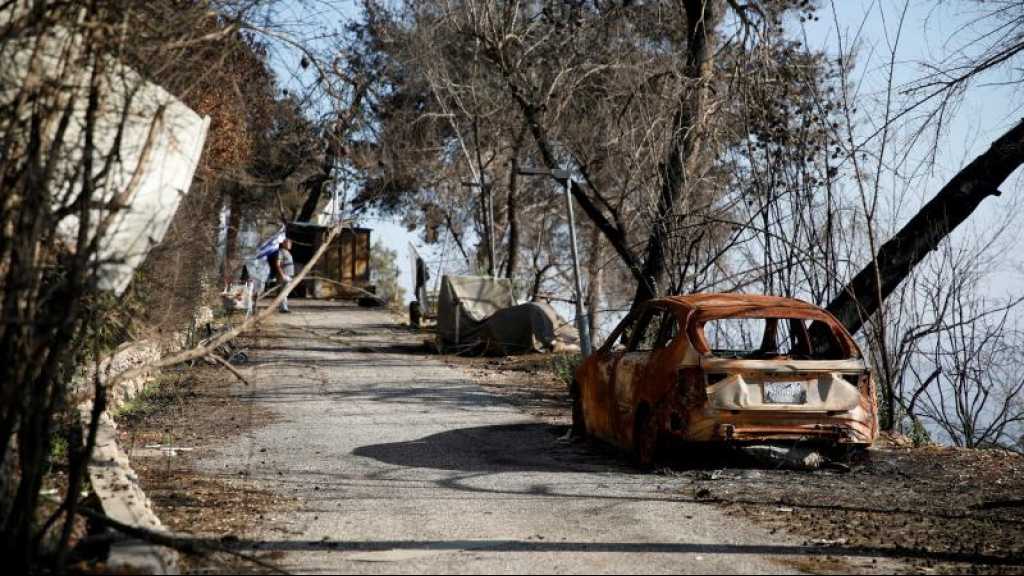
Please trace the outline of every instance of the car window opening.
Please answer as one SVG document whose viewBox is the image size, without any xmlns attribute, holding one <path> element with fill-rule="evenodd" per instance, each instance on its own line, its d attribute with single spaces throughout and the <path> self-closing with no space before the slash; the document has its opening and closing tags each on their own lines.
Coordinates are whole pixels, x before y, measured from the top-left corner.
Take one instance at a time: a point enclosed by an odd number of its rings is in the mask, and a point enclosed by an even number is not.
<svg viewBox="0 0 1024 576">
<path fill-rule="evenodd" d="M 729 359 L 782 359 L 805 360 L 838 360 L 849 358 L 832 329 L 822 321 L 798 318 L 753 317 L 749 318 L 720 318 L 706 321 L 702 327 L 705 339 L 713 356 Z"/>
<path fill-rule="evenodd" d="M 627 328 L 623 333 L 622 340 L 629 351 L 649 351 L 666 347 L 676 335 L 678 330 L 678 322 L 674 314 L 667 310 L 651 307 L 641 314 L 635 324 Z"/>
</svg>

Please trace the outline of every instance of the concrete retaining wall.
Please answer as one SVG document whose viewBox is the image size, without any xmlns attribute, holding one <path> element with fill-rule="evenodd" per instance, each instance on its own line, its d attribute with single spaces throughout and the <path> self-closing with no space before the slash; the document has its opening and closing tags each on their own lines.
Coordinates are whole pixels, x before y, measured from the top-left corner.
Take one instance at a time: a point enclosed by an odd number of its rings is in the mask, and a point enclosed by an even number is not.
<svg viewBox="0 0 1024 576">
<path fill-rule="evenodd" d="M 107 391 L 108 399 L 107 409 L 100 418 L 95 447 L 88 470 L 93 490 L 100 501 L 105 515 L 124 524 L 156 531 L 167 531 L 153 510 L 151 503 L 139 484 L 138 477 L 131 467 L 128 457 L 117 443 L 117 426 L 111 414 L 139 395 L 156 378 L 151 373 L 122 381 Z M 107 564 L 110 571 L 157 574 L 178 574 L 178 556 L 175 551 L 137 540 L 127 539 L 112 544 Z M 100 363 L 98 370 L 101 378 L 104 382 L 127 370 L 157 361 L 161 356 L 161 347 L 153 342 L 144 341 L 126 344 Z M 80 371 L 74 387 L 87 398 L 77 405 L 83 422 L 89 423 L 93 406 L 92 389 L 97 367 Z"/>
</svg>

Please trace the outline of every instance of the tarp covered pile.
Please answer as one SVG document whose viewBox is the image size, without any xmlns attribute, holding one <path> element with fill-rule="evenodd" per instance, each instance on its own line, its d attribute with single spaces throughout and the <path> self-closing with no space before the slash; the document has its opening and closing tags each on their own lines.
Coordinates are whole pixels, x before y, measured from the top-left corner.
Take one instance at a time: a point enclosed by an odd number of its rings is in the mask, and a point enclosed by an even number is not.
<svg viewBox="0 0 1024 576">
<path fill-rule="evenodd" d="M 578 333 L 547 304 L 534 302 L 516 305 L 509 279 L 469 276 L 447 276 L 442 277 L 437 309 L 437 331 L 441 347 L 446 351 L 486 353 L 503 355 L 562 350 L 578 347 Z"/>
</svg>

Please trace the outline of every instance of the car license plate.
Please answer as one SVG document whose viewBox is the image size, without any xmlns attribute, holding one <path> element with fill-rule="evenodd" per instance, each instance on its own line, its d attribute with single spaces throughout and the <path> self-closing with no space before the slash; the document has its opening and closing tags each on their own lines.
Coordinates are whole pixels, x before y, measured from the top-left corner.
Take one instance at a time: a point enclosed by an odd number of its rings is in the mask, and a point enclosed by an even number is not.
<svg viewBox="0 0 1024 576">
<path fill-rule="evenodd" d="M 806 404 L 807 400 L 807 392 L 804 382 L 765 382 L 763 385 L 765 404 Z"/>
</svg>

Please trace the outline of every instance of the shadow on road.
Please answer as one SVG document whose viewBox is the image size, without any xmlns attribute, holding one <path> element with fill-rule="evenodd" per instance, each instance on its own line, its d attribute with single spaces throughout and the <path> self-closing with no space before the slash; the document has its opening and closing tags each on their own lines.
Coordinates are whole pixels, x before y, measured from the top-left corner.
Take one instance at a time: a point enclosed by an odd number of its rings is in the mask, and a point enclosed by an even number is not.
<svg viewBox="0 0 1024 576">
<path fill-rule="evenodd" d="M 377 552 L 406 551 L 430 553 L 467 550 L 499 552 L 552 553 L 566 552 L 575 553 L 639 553 L 784 556 L 796 557 L 843 556 L 847 557 L 912 559 L 979 564 L 994 566 L 1020 566 L 1020 559 L 992 555 L 954 552 L 938 552 L 925 549 L 898 546 L 888 547 L 714 544 L 684 543 L 604 542 L 549 542 L 518 540 L 384 540 L 377 541 L 310 540 L 239 540 L 230 542 L 231 549 L 267 552 Z M 220 547 L 226 543 L 213 540 L 213 546 Z"/>
<path fill-rule="evenodd" d="M 353 454 L 397 466 L 472 472 L 540 471 L 548 472 L 594 472 L 596 467 L 606 470 L 616 463 L 604 454 L 589 450 L 585 445 L 568 443 L 559 439 L 565 432 L 566 427 L 533 422 L 527 423 L 483 426 L 450 430 L 415 440 L 365 446 L 354 449 Z"/>
<path fill-rule="evenodd" d="M 638 473 L 642 473 L 628 464 L 630 458 L 622 451 L 595 440 L 563 440 L 568 426 L 539 423 L 524 423 L 485 426 L 449 430 L 415 440 L 359 447 L 354 451 L 355 455 L 367 457 L 392 465 L 453 470 L 464 472 L 507 470 L 579 471 L 577 464 L 585 463 L 587 467 L 597 463 Z M 667 471 L 691 471 L 731 469 L 746 470 L 766 467 L 723 445 L 697 447 L 682 445 L 665 445 L 657 462 L 659 469 Z M 478 407 L 493 396 L 473 386 L 461 388 L 413 390 L 386 388 L 375 392 L 374 400 L 440 403 Z"/>
<path fill-rule="evenodd" d="M 364 446 L 352 451 L 355 455 L 370 458 L 394 466 L 447 470 L 457 473 L 434 481 L 437 485 L 452 490 L 477 493 L 577 498 L 581 493 L 545 484 L 532 485 L 524 490 L 503 490 L 482 486 L 473 481 L 482 475 L 513 472 L 576 473 L 640 473 L 629 465 L 620 453 L 602 444 L 591 442 L 568 443 L 558 438 L 566 431 L 566 427 L 536 423 L 525 423 L 457 429 L 431 435 L 417 440 Z M 753 475 L 750 480 L 735 480 L 753 489 L 748 496 L 731 495 L 724 500 L 711 495 L 672 493 L 615 494 L 587 493 L 588 498 L 618 501 L 643 501 L 654 500 L 675 501 L 709 505 L 734 504 L 770 507 L 777 505 L 777 501 L 757 497 L 756 484 L 766 479 Z M 681 476 L 687 470 L 752 470 L 758 468 L 745 459 L 711 451 L 689 461 L 679 458 L 663 460 L 662 474 L 688 479 L 691 488 L 700 484 L 701 476 Z M 802 502 L 788 504 L 799 508 L 899 516 L 908 512 L 897 507 L 840 505 L 834 502 Z M 958 511 L 941 512 L 920 510 L 915 514 L 946 520 L 961 520 L 965 515 Z M 1008 523 L 1020 523 L 1011 519 L 1003 519 Z"/>
</svg>

